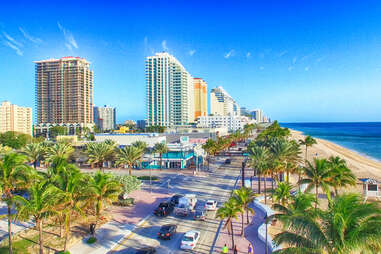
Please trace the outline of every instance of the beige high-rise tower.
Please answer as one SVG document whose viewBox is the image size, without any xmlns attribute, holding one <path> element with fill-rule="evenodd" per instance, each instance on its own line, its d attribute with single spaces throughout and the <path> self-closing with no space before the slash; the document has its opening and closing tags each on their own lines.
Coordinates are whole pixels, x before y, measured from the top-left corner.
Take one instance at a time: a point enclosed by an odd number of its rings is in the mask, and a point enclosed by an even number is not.
<svg viewBox="0 0 381 254">
<path fill-rule="evenodd" d="M 8 101 L 4 101 L 0 106 L 0 133 L 5 133 L 3 132 L 12 131 L 32 135 L 32 108 L 28 107 L 21 107 L 17 105 L 12 104 Z"/>
<path fill-rule="evenodd" d="M 75 57 L 64 57 L 59 59 L 53 59 L 38 61 L 35 62 L 36 80 L 36 97 L 37 121 L 39 125 L 54 124 L 60 124 L 72 125 L 75 127 L 89 127 L 93 125 L 93 71 L 89 69 L 89 62 L 83 58 Z"/>
<path fill-rule="evenodd" d="M 201 116 L 207 116 L 208 112 L 208 99 L 207 88 L 207 84 L 203 79 L 199 78 L 195 78 L 193 79 L 194 89 L 194 97 L 195 115 L 195 119 L 196 119 Z"/>
</svg>

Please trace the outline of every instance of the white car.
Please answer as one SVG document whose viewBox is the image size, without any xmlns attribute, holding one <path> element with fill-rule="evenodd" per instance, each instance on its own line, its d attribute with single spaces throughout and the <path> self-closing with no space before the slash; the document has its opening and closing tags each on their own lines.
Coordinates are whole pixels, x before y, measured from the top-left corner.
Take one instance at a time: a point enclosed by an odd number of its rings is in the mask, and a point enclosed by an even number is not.
<svg viewBox="0 0 381 254">
<path fill-rule="evenodd" d="M 200 237 L 200 232 L 198 231 L 193 230 L 186 232 L 183 237 L 181 241 L 181 243 L 180 248 L 186 250 L 193 250 L 195 247 Z"/>
<path fill-rule="evenodd" d="M 216 210 L 217 208 L 217 201 L 213 200 L 207 200 L 205 205 L 205 209 L 208 210 Z"/>
</svg>

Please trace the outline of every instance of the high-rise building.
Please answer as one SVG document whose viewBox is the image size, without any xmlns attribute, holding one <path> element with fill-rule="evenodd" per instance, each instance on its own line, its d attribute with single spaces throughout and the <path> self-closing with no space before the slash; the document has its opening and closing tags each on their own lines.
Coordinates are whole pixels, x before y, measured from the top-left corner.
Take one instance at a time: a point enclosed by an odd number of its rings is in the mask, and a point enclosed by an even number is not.
<svg viewBox="0 0 381 254">
<path fill-rule="evenodd" d="M 11 131 L 32 135 L 33 134 L 32 123 L 33 123 L 32 116 L 32 108 L 28 107 L 22 107 L 12 104 L 8 101 L 4 101 L 0 106 L 0 133 Z"/>
<path fill-rule="evenodd" d="M 211 114 L 216 115 L 224 116 L 231 115 L 233 116 L 240 115 L 240 108 L 239 106 L 231 96 L 220 86 L 217 87 L 212 89 L 210 94 Z"/>
<path fill-rule="evenodd" d="M 194 119 L 196 119 L 201 116 L 207 116 L 208 112 L 208 101 L 207 88 L 207 84 L 203 79 L 199 78 L 195 78 L 193 79 L 194 85 L 194 98 L 195 114 Z"/>
<path fill-rule="evenodd" d="M 241 116 L 250 116 L 251 113 L 250 110 L 249 111 L 246 107 L 242 107 L 241 106 L 240 111 Z"/>
<path fill-rule="evenodd" d="M 93 72 L 89 67 L 89 62 L 83 58 L 75 57 L 65 57 L 58 59 L 53 59 L 38 61 L 35 62 L 36 80 L 36 94 L 37 124 L 73 124 L 79 127 L 92 127 L 93 123 Z"/>
<path fill-rule="evenodd" d="M 161 53 L 157 53 L 153 56 L 146 57 L 146 97 L 147 119 L 147 126 L 152 126 L 156 125 L 163 126 L 179 126 L 188 124 L 194 122 L 194 96 L 193 79 L 190 75 L 176 58 L 168 53 L 165 52 Z"/>
<path fill-rule="evenodd" d="M 104 105 L 104 107 L 94 107 L 94 121 L 95 125 L 100 129 L 98 130 L 105 131 L 114 130 L 116 126 L 116 110 L 115 108 Z"/>
<path fill-rule="evenodd" d="M 255 109 L 251 111 L 251 118 L 255 120 L 257 120 L 255 121 L 259 123 L 263 122 L 263 114 L 261 109 Z"/>
</svg>

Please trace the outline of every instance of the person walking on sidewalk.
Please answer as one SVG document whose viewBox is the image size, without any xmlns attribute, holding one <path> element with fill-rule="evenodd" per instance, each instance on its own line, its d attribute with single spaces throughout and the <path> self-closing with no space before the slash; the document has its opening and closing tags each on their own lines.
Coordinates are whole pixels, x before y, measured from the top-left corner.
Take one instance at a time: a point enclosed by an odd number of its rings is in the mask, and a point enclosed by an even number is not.
<svg viewBox="0 0 381 254">
<path fill-rule="evenodd" d="M 222 252 L 220 253 L 227 254 L 228 252 L 228 248 L 226 244 L 225 244 L 223 248 L 222 247 Z"/>
<path fill-rule="evenodd" d="M 249 243 L 248 248 L 248 254 L 254 254 L 252 245 Z"/>
<path fill-rule="evenodd" d="M 234 246 L 233 254 L 238 254 L 238 252 L 237 245 Z"/>
</svg>

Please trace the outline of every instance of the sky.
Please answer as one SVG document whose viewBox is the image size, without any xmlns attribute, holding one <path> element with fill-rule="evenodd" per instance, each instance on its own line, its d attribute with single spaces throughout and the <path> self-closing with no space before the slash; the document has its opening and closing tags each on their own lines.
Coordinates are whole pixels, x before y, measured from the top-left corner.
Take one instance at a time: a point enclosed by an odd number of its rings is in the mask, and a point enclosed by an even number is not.
<svg viewBox="0 0 381 254">
<path fill-rule="evenodd" d="M 117 123 L 129 119 L 145 119 L 145 57 L 164 50 L 173 54 L 193 76 L 203 78 L 208 84 L 208 90 L 220 85 L 242 106 L 250 109 L 261 108 L 271 119 L 283 122 L 336 122 L 381 121 L 381 1 L 290 1 L 255 0 L 247 1 L 148 0 L 140 1 L 75 1 L 67 0 L 58 4 L 53 1 L 13 1 L 0 2 L 0 101 L 7 100 L 22 106 L 35 107 L 35 77 L 33 61 L 66 56 L 80 56 L 91 62 L 91 68 L 94 72 L 94 103 L 99 106 L 106 105 L 117 107 Z"/>
</svg>

